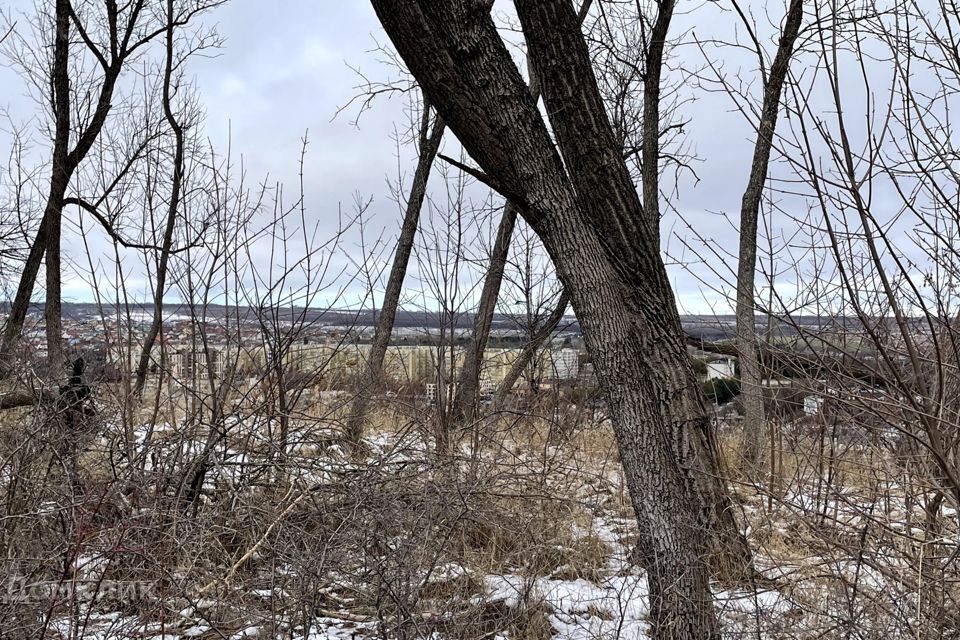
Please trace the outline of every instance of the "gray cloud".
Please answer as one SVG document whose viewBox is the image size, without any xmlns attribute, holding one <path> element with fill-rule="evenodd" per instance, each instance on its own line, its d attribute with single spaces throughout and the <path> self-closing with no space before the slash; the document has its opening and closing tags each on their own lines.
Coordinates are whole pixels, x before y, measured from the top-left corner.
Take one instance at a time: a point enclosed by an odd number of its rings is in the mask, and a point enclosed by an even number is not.
<svg viewBox="0 0 960 640">
<path fill-rule="evenodd" d="M 337 228 L 340 208 L 349 211 L 357 193 L 373 198 L 366 228 L 371 237 L 391 238 L 399 225 L 399 209 L 390 197 L 387 182 L 412 171 L 410 148 L 398 148 L 396 137 L 408 122 L 403 95 L 379 97 L 355 126 L 356 105 L 335 118 L 338 109 L 356 95 L 361 78 L 351 67 L 377 81 L 397 76 L 373 48 L 387 41 L 368 2 L 297 1 L 265 2 L 234 0 L 208 17 L 226 40 L 217 57 L 193 60 L 191 68 L 206 112 L 205 132 L 222 154 L 229 141 L 236 159 L 241 157 L 251 183 L 267 177 L 286 184 L 288 195 L 296 189 L 301 138 L 310 132 L 304 179 L 309 222 L 328 235 Z M 670 202 L 681 214 L 667 213 L 663 222 L 664 250 L 681 265 L 669 267 L 680 303 L 685 312 L 727 311 L 722 293 L 708 291 L 723 285 L 712 269 L 727 273 L 718 260 L 707 269 L 682 242 L 701 247 L 687 223 L 723 252 L 736 252 L 736 230 L 723 214 L 735 221 L 752 154 L 752 128 L 724 94 L 704 91 L 690 80 L 690 71 L 705 67 L 704 55 L 694 42 L 714 38 L 732 39 L 739 29 L 732 14 L 721 11 L 716 3 L 707 3 L 677 17 L 676 32 L 683 34 L 668 77 L 684 100 L 678 116 L 687 121 L 687 137 L 698 160 L 693 165 L 700 182 L 685 174 Z M 25 122 L 37 108 L 25 95 L 21 80 L 7 67 L 0 69 L 0 101 L 14 122 Z M 706 46 L 707 55 L 717 55 L 725 73 L 755 80 L 756 60 L 742 51 Z M 67 282 L 66 293 L 78 300 L 90 296 L 89 284 L 75 276 Z M 783 9 L 770 6 L 771 19 L 760 24 L 766 35 L 771 36 Z M 355 231 L 343 240 L 349 256 L 355 259 L 361 243 Z M 32 10 L 30 0 L 12 0 L 6 7 L 13 14 Z M 105 238 L 91 236 L 91 243 L 108 258 Z M 78 244 L 66 242 L 68 252 L 79 258 Z M 469 192 L 477 201 L 484 198 L 479 188 Z M 269 259 L 264 248 L 255 254 L 260 261 Z M 0 142 L 5 150 L 10 138 L 0 133 Z M 455 141 L 447 141 L 447 150 L 456 151 Z M 352 296 L 357 300 L 362 293 L 354 286 Z M 800 200 L 788 206 L 803 208 Z M 774 170 L 787 176 L 786 167 Z M 434 186 L 439 198 L 443 188 Z"/>
</svg>

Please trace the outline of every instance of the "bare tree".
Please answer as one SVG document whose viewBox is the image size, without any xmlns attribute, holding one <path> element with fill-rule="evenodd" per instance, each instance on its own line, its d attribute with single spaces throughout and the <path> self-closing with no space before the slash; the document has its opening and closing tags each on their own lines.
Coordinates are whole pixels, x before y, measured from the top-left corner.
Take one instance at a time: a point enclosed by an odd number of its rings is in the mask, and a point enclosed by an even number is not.
<svg viewBox="0 0 960 640">
<path fill-rule="evenodd" d="M 21 333 L 40 265 L 46 255 L 47 290 L 45 315 L 49 364 L 54 375 L 58 375 L 63 356 L 60 314 L 61 294 L 61 218 L 70 181 L 101 133 L 115 100 L 115 92 L 122 71 L 130 66 L 153 40 L 167 32 L 167 24 L 156 24 L 154 13 L 141 0 L 121 6 L 110 1 L 99 8 L 92 3 L 78 7 L 68 0 L 55 4 L 53 61 L 46 63 L 41 56 L 33 54 L 22 39 L 15 44 L 10 56 L 48 97 L 51 106 L 54 135 L 50 163 L 50 183 L 43 214 L 24 266 L 4 331 L 0 354 L 7 374 L 13 349 Z M 69 65 L 74 58 L 71 49 L 71 34 L 74 30 L 82 43 L 83 54 L 93 61 L 95 69 L 83 86 L 71 85 Z M 177 4 L 173 23 L 175 27 L 183 27 L 198 14 L 221 2 L 190 1 Z M 73 112 L 84 114 L 74 122 L 71 118 Z M 44 32 L 43 16 L 38 30 Z"/>
<path fill-rule="evenodd" d="M 761 66 L 760 71 L 763 82 L 763 94 L 752 164 L 747 185 L 743 195 L 740 215 L 739 252 L 736 287 L 736 329 L 741 381 L 744 399 L 744 420 L 743 453 L 746 463 L 751 466 L 755 464 L 762 451 L 765 440 L 765 426 L 761 366 L 757 355 L 756 312 L 754 297 L 754 282 L 756 275 L 758 221 L 762 196 L 768 170 L 784 84 L 787 78 L 790 62 L 803 18 L 803 0 L 791 0 L 777 50 L 768 74 L 765 67 L 762 48 L 753 36 Z M 734 2 L 737 11 L 742 16 L 750 34 L 754 33 L 738 4 Z"/>
<path fill-rule="evenodd" d="M 383 374 L 383 366 L 399 305 L 404 282 L 427 189 L 428 179 L 443 138 L 444 124 L 440 117 L 435 118 L 431 128 L 430 105 L 424 98 L 418 137 L 419 156 L 409 194 L 389 276 L 366 367 L 367 373 L 354 401 L 347 419 L 346 429 L 348 440 L 355 445 L 360 443 L 363 432 L 363 424 L 372 395 L 380 388 Z"/>
<path fill-rule="evenodd" d="M 943 140 L 949 139 L 951 127 L 935 115 L 939 109 L 948 114 L 960 68 L 946 47 L 945 34 L 957 28 L 960 17 L 955 7 L 943 6 L 935 18 L 916 3 L 888 16 L 878 11 L 861 15 L 849 6 L 837 5 L 829 16 L 817 11 L 816 56 L 824 71 L 824 90 L 832 109 L 832 122 L 817 117 L 810 102 L 816 85 L 794 87 L 798 98 L 791 166 L 809 190 L 809 196 L 820 219 L 813 223 L 822 240 L 818 257 L 832 267 L 839 286 L 830 303 L 851 315 L 850 327 L 837 336 L 804 333 L 808 342 L 822 345 L 816 352 L 819 363 L 828 359 L 822 351 L 837 351 L 848 366 L 832 367 L 838 387 L 858 386 L 850 369 L 863 368 L 891 400 L 871 408 L 893 430 L 903 432 L 927 461 L 928 479 L 938 488 L 931 501 L 949 500 L 960 506 L 960 477 L 951 461 L 957 454 L 953 384 L 956 349 L 956 307 L 950 283 L 956 271 L 956 253 L 951 246 L 957 212 L 953 170 Z M 870 68 L 863 64 L 849 74 L 841 62 L 844 55 L 862 56 L 879 41 L 893 60 L 888 100 L 867 105 L 862 115 L 846 111 L 849 86 L 871 89 Z M 897 214 L 911 219 L 916 229 L 910 234 L 888 222 L 871 195 L 883 185 L 895 195 Z M 929 96 L 915 86 L 920 72 L 929 73 L 943 89 Z M 904 20 L 917 20 L 917 32 L 906 27 Z M 865 402 L 851 393 L 853 402 L 864 408 Z M 866 122 L 866 134 L 853 131 Z M 872 133 L 878 125 L 883 134 Z"/>
<path fill-rule="evenodd" d="M 413 75 L 481 169 L 472 172 L 514 202 L 543 241 L 570 296 L 609 403 L 632 501 L 641 527 L 641 546 L 648 564 L 652 596 L 651 617 L 655 637 L 693 638 L 720 637 L 708 585 L 709 572 L 706 557 L 711 547 L 725 558 L 729 575 L 742 571 L 750 556 L 736 529 L 726 489 L 719 480 L 716 451 L 703 401 L 686 349 L 673 297 L 659 253 L 658 239 L 644 212 L 607 119 L 575 12 L 567 2 L 518 2 L 516 6 L 533 65 L 542 84 L 546 107 L 557 142 L 554 146 L 544 122 L 483 3 L 434 4 L 409 0 L 374 0 L 379 18 Z"/>
<path fill-rule="evenodd" d="M 164 118 L 174 137 L 173 162 L 170 192 L 167 202 L 167 216 L 154 283 L 153 320 L 144 338 L 136 371 L 136 379 L 133 391 L 134 395 L 140 395 L 145 385 L 152 349 L 162 327 L 163 315 L 163 302 L 166 291 L 168 267 L 182 194 L 185 165 L 185 150 L 186 144 L 184 127 L 174 110 L 175 93 L 178 89 L 174 85 L 174 67 L 181 62 L 175 59 L 175 18 L 172 0 L 167 0 L 167 27 L 165 35 L 165 60 L 163 72 L 162 95 L 162 107 Z"/>
<path fill-rule="evenodd" d="M 70 98 L 69 59 L 71 6 L 69 0 L 58 0 L 55 11 L 55 38 L 54 55 L 51 78 L 54 121 L 54 139 L 50 189 L 47 208 L 43 218 L 48 221 L 46 244 L 55 248 L 46 254 L 46 296 L 45 313 L 48 359 L 51 371 L 55 376 L 63 363 L 62 344 L 61 314 L 60 261 L 61 216 L 62 202 L 71 171 L 69 164 L 68 151 L 71 110 Z"/>
<path fill-rule="evenodd" d="M 508 202 L 504 207 L 494 243 L 490 253 L 489 264 L 484 280 L 476 313 L 470 342 L 467 346 L 463 363 L 456 387 L 452 412 L 456 418 L 471 421 L 474 417 L 479 388 L 482 362 L 496 309 L 505 267 L 510 249 L 514 229 L 517 219 L 517 211 L 515 206 Z"/>
</svg>

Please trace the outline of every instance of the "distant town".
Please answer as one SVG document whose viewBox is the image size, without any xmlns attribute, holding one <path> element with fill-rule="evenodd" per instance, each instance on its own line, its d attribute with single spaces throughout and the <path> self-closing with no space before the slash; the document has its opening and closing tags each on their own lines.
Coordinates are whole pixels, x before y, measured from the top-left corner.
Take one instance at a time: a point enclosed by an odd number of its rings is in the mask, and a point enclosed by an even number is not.
<svg viewBox="0 0 960 640">
<path fill-rule="evenodd" d="M 367 360 L 373 339 L 376 311 L 289 309 L 267 313 L 249 308 L 205 307 L 202 316 L 186 307 L 171 305 L 165 312 L 157 348 L 153 351 L 149 373 L 154 380 L 162 370 L 168 383 L 197 386 L 226 378 L 257 380 L 272 362 L 282 361 L 287 371 L 300 376 L 299 384 L 324 390 L 351 389 Z M 474 318 L 467 313 L 445 322 L 437 313 L 401 311 L 384 360 L 384 381 L 393 388 L 419 396 L 434 403 L 445 372 L 456 371 L 461 366 Z M 142 339 L 153 319 L 148 308 L 102 308 L 93 304 L 64 303 L 63 308 L 63 331 L 69 354 L 86 359 L 93 379 L 116 381 L 136 370 Z M 515 393 L 525 394 L 532 385 L 539 390 L 566 385 L 592 385 L 596 382 L 578 323 L 569 315 L 539 351 L 516 386 Z M 530 337 L 514 318 L 497 315 L 483 357 L 480 395 L 489 396 L 501 385 Z M 684 330 L 706 341 L 721 341 L 730 338 L 734 318 L 685 316 Z M 24 356 L 41 360 L 47 349 L 41 306 L 32 309 L 23 342 Z M 699 371 L 703 380 L 735 377 L 734 360 L 727 356 L 698 351 L 698 358 L 706 364 Z"/>
</svg>

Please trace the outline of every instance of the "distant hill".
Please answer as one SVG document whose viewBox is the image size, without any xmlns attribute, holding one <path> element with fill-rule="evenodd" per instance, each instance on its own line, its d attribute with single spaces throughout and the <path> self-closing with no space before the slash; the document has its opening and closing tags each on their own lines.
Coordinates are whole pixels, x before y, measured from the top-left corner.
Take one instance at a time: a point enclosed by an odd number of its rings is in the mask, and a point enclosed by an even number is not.
<svg viewBox="0 0 960 640">
<path fill-rule="evenodd" d="M 279 311 L 282 317 L 298 318 L 302 313 L 305 320 L 320 326 L 373 327 L 379 314 L 369 309 L 359 310 L 310 308 L 304 312 L 303 308 L 286 308 Z M 733 338 L 735 323 L 734 316 L 683 315 L 681 320 L 684 330 L 693 337 L 707 341 L 718 341 Z M 428 311 L 401 309 L 397 315 L 395 326 L 399 328 L 440 328 L 442 320 L 440 313 Z M 63 318 L 76 321 L 98 319 L 102 310 L 94 303 L 64 302 L 62 306 Z M 188 305 L 181 303 L 168 303 L 165 309 L 165 316 L 168 320 L 189 319 L 191 311 Z M 504 314 L 496 314 L 493 323 L 493 331 L 507 331 L 517 327 L 514 320 Z M 129 306 L 130 315 L 145 321 L 151 317 L 152 306 L 134 303 Z M 224 317 L 228 311 L 235 313 L 234 307 L 211 304 L 206 306 L 206 316 L 212 319 Z M 580 328 L 574 316 L 570 313 L 561 325 L 563 333 L 580 334 Z M 473 314 L 463 313 L 454 318 L 457 329 L 469 329 L 473 324 Z M 826 322 L 833 322 L 837 319 L 822 319 L 815 316 L 809 316 L 799 321 L 802 325 L 812 329 Z M 32 303 L 30 315 L 34 317 L 42 317 L 43 303 Z M 242 306 L 239 310 L 241 317 L 254 317 L 253 309 Z M 778 333 L 782 335 L 790 335 L 796 333 L 789 328 L 781 326 Z M 115 316 L 117 311 L 115 307 L 103 309 L 110 316 Z M 9 303 L 0 303 L 0 311 L 7 313 Z M 765 320 L 758 317 L 758 325 L 765 324 Z"/>
</svg>

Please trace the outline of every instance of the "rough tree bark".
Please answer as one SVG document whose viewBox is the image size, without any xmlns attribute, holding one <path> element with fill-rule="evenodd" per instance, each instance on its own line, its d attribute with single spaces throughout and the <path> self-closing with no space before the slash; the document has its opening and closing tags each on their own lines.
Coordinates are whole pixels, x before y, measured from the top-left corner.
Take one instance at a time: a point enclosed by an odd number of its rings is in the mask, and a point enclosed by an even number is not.
<svg viewBox="0 0 960 640">
<path fill-rule="evenodd" d="M 63 363 L 63 354 L 61 316 L 60 258 L 61 212 L 72 169 L 69 162 L 68 149 L 71 117 L 70 110 L 69 51 L 71 6 L 69 0 L 57 0 L 55 11 L 55 41 L 51 83 L 54 120 L 54 141 L 50 187 L 44 218 L 47 236 L 44 243 L 47 247 L 45 266 L 47 287 L 45 299 L 45 317 L 48 363 L 51 373 L 56 376 L 60 373 Z M 29 293 L 25 302 L 29 304 Z"/>
<path fill-rule="evenodd" d="M 383 365 L 395 320 L 402 290 L 425 196 L 428 179 L 442 140 L 445 126 L 438 115 L 430 132 L 430 105 L 424 99 L 424 110 L 420 127 L 419 146 L 419 157 L 405 210 L 403 222 L 386 288 L 367 363 L 365 379 L 352 404 L 346 425 L 346 433 L 349 443 L 359 444 L 363 434 L 363 425 L 372 396 L 382 384 Z"/>
<path fill-rule="evenodd" d="M 734 522 L 729 495 L 719 477 L 716 451 L 702 394 L 693 371 L 655 233 L 645 224 L 642 206 L 609 123 L 575 13 L 568 0 L 517 0 L 515 4 L 541 86 L 556 144 L 490 16 L 491 1 L 372 0 L 380 20 L 404 61 L 447 123 L 482 170 L 474 173 L 518 206 L 522 215 L 542 240 L 573 303 L 610 410 L 631 501 L 639 521 L 641 547 L 648 570 L 652 634 L 658 638 L 719 638 L 719 631 L 709 586 L 711 554 L 715 570 L 742 571 L 750 564 L 750 553 Z"/>
<path fill-rule="evenodd" d="M 744 461 L 749 468 L 755 465 L 762 451 L 765 438 L 765 420 L 762 389 L 762 367 L 758 357 L 755 318 L 754 282 L 756 269 L 758 222 L 761 198 L 766 179 L 783 87 L 803 16 L 803 0 L 791 0 L 778 48 L 768 76 L 764 78 L 763 101 L 751 169 L 741 206 L 736 305 L 736 336 L 744 403 L 744 415 L 742 447 Z"/>
<path fill-rule="evenodd" d="M 665 44 L 675 4 L 675 0 L 662 0 L 656 20 L 651 30 L 645 63 L 644 88 L 641 178 L 643 199 L 642 201 L 644 216 L 649 226 L 649 232 L 659 239 L 660 212 L 659 207 L 659 157 L 661 76 L 664 58 Z"/>
</svg>

